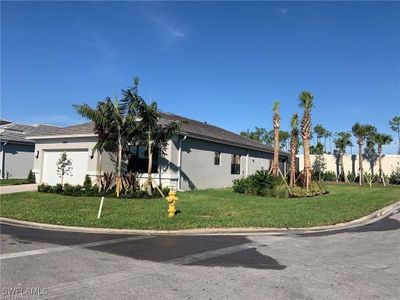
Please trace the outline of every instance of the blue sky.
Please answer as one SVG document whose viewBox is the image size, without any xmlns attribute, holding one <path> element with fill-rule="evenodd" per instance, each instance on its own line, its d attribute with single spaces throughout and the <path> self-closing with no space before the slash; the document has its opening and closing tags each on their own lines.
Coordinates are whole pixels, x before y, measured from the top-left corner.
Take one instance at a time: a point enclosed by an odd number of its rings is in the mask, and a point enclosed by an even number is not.
<svg viewBox="0 0 400 300">
<path fill-rule="evenodd" d="M 72 2 L 1 2 L 1 117 L 19 122 L 69 125 L 82 121 L 72 108 L 72 104 L 88 103 L 92 105 L 108 96 L 118 95 L 121 88 L 129 86 L 136 75 L 141 79 L 140 92 L 147 99 L 157 100 L 161 109 L 220 126 L 235 132 L 260 127 L 271 128 L 272 103 L 277 100 L 281 101 L 282 127 L 287 130 L 291 113 L 301 111 L 297 104 L 297 96 L 302 89 L 310 90 L 315 94 L 314 124 L 320 123 L 331 131 L 349 130 L 356 121 L 373 123 L 379 131 L 393 134 L 388 127 L 388 121 L 394 116 L 400 114 L 400 2 L 218 2 Z M 394 152 L 396 148 L 395 144 L 386 148 L 386 153 Z"/>
</svg>

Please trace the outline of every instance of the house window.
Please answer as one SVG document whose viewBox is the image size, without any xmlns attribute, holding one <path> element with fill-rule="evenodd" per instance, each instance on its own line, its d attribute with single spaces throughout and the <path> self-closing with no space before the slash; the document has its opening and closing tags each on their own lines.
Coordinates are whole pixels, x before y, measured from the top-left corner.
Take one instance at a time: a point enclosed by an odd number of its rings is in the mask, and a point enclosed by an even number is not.
<svg viewBox="0 0 400 300">
<path fill-rule="evenodd" d="M 128 156 L 128 160 L 127 171 L 129 172 L 148 173 L 148 163 L 149 163 L 147 147 L 145 146 L 130 146 L 130 150 Z M 159 153 L 158 149 L 153 149 L 152 166 L 152 173 L 158 173 L 158 163 Z"/>
<path fill-rule="evenodd" d="M 231 174 L 240 174 L 240 155 L 236 154 L 232 154 L 231 167 Z"/>
<path fill-rule="evenodd" d="M 214 159 L 214 165 L 219 165 L 217 166 L 221 165 L 221 159 L 220 161 L 221 156 L 221 152 L 215 152 Z"/>
</svg>

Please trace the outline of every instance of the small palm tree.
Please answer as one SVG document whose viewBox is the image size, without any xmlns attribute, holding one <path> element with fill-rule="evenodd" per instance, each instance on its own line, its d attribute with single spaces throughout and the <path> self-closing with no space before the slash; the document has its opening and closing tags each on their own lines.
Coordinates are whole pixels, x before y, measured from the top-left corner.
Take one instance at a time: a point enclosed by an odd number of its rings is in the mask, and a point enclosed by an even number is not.
<svg viewBox="0 0 400 300">
<path fill-rule="evenodd" d="M 347 176 L 345 175 L 344 164 L 344 154 L 346 153 L 346 149 L 348 146 L 351 147 L 353 146 L 351 139 L 351 133 L 347 132 L 340 132 L 336 134 L 338 135 L 337 136 L 334 141 L 334 142 L 339 154 L 340 168 L 341 169 L 339 178 L 340 177 L 346 182 L 348 182 Z"/>
<path fill-rule="evenodd" d="M 352 130 L 353 135 L 357 138 L 357 143 L 359 147 L 359 185 L 362 185 L 364 182 L 363 157 L 362 158 L 363 147 L 364 141 L 377 130 L 374 126 L 367 124 L 361 124 L 358 122 L 353 125 Z"/>
<path fill-rule="evenodd" d="M 279 102 L 276 101 L 274 104 L 273 109 L 274 114 L 273 117 L 274 138 L 274 153 L 272 167 L 271 171 L 274 176 L 278 176 L 279 174 L 279 152 L 280 148 L 279 141 L 279 131 L 280 123 L 279 106 Z"/>
<path fill-rule="evenodd" d="M 382 169 L 382 147 L 391 143 L 393 140 L 392 136 L 386 134 L 376 133 L 372 135 L 372 139 L 375 144 L 377 145 L 378 149 L 378 159 L 379 173 L 379 177 L 382 182 L 385 186 L 385 182 L 384 175 Z"/>
<path fill-rule="evenodd" d="M 290 124 L 291 130 L 290 152 L 290 185 L 292 188 L 295 184 L 296 168 L 296 157 L 298 150 L 298 114 L 294 113 L 291 118 Z"/>
<path fill-rule="evenodd" d="M 301 124 L 301 134 L 303 142 L 304 158 L 304 186 L 308 191 L 310 186 L 311 180 L 311 170 L 310 147 L 311 125 L 311 111 L 313 107 L 313 101 L 314 97 L 312 93 L 308 91 L 302 91 L 299 96 L 299 104 L 304 110 L 302 119 Z"/>
</svg>

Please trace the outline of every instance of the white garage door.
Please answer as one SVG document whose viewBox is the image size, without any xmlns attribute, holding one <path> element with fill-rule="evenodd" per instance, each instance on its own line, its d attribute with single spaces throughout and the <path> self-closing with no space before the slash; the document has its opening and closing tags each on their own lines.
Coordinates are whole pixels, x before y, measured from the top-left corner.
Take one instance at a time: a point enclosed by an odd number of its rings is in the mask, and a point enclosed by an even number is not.
<svg viewBox="0 0 400 300">
<path fill-rule="evenodd" d="M 47 184 L 54 185 L 61 182 L 61 177 L 57 173 L 57 162 L 60 158 L 61 155 L 64 151 L 67 155 L 67 158 L 71 160 L 72 164 L 72 169 L 69 175 L 64 175 L 64 183 L 67 183 L 75 185 L 79 184 L 82 185 L 88 168 L 88 149 L 75 149 L 77 150 L 53 151 L 44 151 L 43 158 L 43 169 L 42 182 Z"/>
</svg>

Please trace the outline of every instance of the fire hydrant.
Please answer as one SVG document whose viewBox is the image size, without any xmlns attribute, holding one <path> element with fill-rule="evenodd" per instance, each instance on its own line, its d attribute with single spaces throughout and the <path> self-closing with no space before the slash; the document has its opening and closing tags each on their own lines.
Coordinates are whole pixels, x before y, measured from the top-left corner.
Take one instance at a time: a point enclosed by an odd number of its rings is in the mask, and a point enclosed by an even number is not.
<svg viewBox="0 0 400 300">
<path fill-rule="evenodd" d="M 178 197 L 176 197 L 176 191 L 171 190 L 166 198 L 167 201 L 169 206 L 168 209 L 168 215 L 170 218 L 174 217 L 174 216 L 176 212 L 176 200 L 178 200 Z"/>
</svg>

